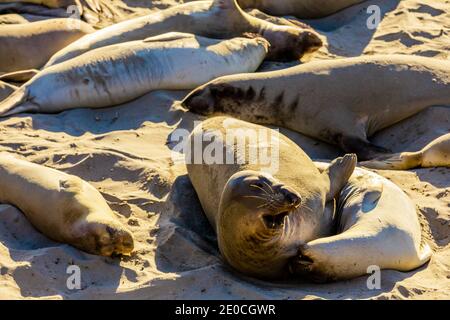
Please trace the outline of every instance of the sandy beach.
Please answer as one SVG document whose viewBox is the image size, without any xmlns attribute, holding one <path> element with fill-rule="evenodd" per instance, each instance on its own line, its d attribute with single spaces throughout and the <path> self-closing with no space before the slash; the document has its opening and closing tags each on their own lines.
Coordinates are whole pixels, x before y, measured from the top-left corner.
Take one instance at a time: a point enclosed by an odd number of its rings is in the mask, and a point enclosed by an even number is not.
<svg viewBox="0 0 450 320">
<path fill-rule="evenodd" d="M 450 168 L 438 168 L 397 171 L 380 170 L 376 172 L 397 184 L 409 195 L 417 207 L 424 235 L 434 252 L 431 261 L 419 269 L 409 272 L 382 270 L 381 289 L 369 290 L 366 285 L 367 277 L 327 284 L 315 284 L 306 282 L 270 283 L 247 278 L 235 272 L 222 262 L 213 230 L 208 223 L 187 174 L 184 161 L 178 161 L 168 137 L 180 127 L 191 132 L 195 122 L 203 118 L 181 108 L 179 102 L 188 91 L 155 91 L 124 105 L 101 109 L 76 109 L 56 114 L 24 114 L 0 119 L 0 152 L 8 152 L 27 160 L 79 176 L 97 188 L 120 219 L 134 233 L 136 250 L 130 257 L 108 258 L 91 255 L 64 244 L 53 242 L 34 229 L 22 213 L 13 206 L 0 204 L 0 299 L 319 299 L 448 299 L 450 295 Z M 306 21 L 320 33 L 325 44 L 312 60 L 379 54 L 409 54 L 450 60 L 450 0 L 419 1 L 415 0 L 372 0 L 344 10 L 326 18 Z M 450 131 L 450 106 L 435 106 L 376 134 L 373 142 L 396 152 L 418 150 L 437 137 Z M 89 22 L 97 28 L 125 19 L 157 11 L 184 1 L 113 0 L 111 13 Z M 337 148 L 287 130 L 280 130 L 296 142 L 314 159 L 332 159 L 342 153 Z M 81 271 L 81 290 L 71 290 L 66 286 L 68 265 L 78 265 Z M 376 29 L 367 29 L 367 7 L 376 4 L 382 9 L 382 21 Z M 296 63 L 265 63 L 259 69 L 268 70 L 290 66 Z"/>
</svg>

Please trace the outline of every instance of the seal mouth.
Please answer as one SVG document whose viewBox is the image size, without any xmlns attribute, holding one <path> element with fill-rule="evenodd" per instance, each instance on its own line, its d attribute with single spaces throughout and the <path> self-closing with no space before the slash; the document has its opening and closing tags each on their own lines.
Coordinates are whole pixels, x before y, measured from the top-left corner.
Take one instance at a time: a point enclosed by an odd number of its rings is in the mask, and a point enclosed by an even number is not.
<svg viewBox="0 0 450 320">
<path fill-rule="evenodd" d="M 263 215 L 263 221 L 267 229 L 278 229 L 284 226 L 285 220 L 285 218 L 289 215 L 289 211 L 282 211 L 282 212 L 275 214 L 271 214 Z"/>
</svg>

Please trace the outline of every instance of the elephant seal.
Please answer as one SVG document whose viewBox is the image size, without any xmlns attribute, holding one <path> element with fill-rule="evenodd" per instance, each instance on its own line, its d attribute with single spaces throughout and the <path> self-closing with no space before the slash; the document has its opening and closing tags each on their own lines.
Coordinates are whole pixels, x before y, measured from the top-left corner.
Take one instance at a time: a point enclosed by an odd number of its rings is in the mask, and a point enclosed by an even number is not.
<svg viewBox="0 0 450 320">
<path fill-rule="evenodd" d="M 405 170 L 420 167 L 424 168 L 435 167 L 450 167 L 450 134 L 446 134 L 434 140 L 417 152 L 403 152 L 379 157 L 369 161 L 361 162 L 361 166 L 374 169 L 395 170 Z"/>
<path fill-rule="evenodd" d="M 52 55 L 72 42 L 94 31 L 92 27 L 86 23 L 78 20 L 65 18 L 61 18 L 20 24 L 0 25 L 0 74 L 29 69 L 39 69 L 45 64 Z"/>
<path fill-rule="evenodd" d="M 320 173 L 310 158 L 292 141 L 276 131 L 265 127 L 226 117 L 215 117 L 206 120 L 196 127 L 187 140 L 186 149 L 186 164 L 189 177 L 196 191 L 207 218 L 216 232 L 220 251 L 225 261 L 238 271 L 251 276 L 264 279 L 280 279 L 289 274 L 287 267 L 289 260 L 295 256 L 300 245 L 332 234 L 334 198 L 345 184 L 355 168 L 356 155 L 348 155 L 334 160 L 327 170 Z M 264 161 L 265 157 L 251 158 L 252 150 L 258 155 L 271 154 L 269 161 Z M 214 150 L 217 161 L 210 161 L 207 155 L 208 151 Z M 279 168 L 272 166 L 273 162 L 279 162 Z"/>
<path fill-rule="evenodd" d="M 176 31 L 190 33 L 211 38 L 217 38 L 221 39 L 238 37 L 245 33 L 258 34 L 268 40 L 271 45 L 267 58 L 277 60 L 292 60 L 299 59 L 303 54 L 315 51 L 322 45 L 322 41 L 312 29 L 305 29 L 289 26 L 280 26 L 251 16 L 240 9 L 234 0 L 216 0 L 212 1 L 195 1 L 166 9 L 156 13 L 124 21 L 102 29 L 71 44 L 55 54 L 44 67 L 48 67 L 72 58 L 92 49 L 128 41 L 139 40 L 164 33 Z"/>
<path fill-rule="evenodd" d="M 413 115 L 429 106 L 450 104 L 450 61 L 416 56 L 394 55 L 380 55 L 312 62 L 282 70 L 260 73 L 234 75 L 216 79 L 194 90 L 182 101 L 182 105 L 192 111 L 203 115 L 226 114 L 251 122 L 281 126 L 341 147 L 346 152 L 355 152 L 361 160 L 371 159 L 388 151 L 370 143 L 368 138 L 378 131 Z"/>
<path fill-rule="evenodd" d="M 1 81 L 0 82 L 0 102 L 6 98 L 10 95 L 16 90 L 17 90 L 17 87 L 9 84 L 5 82 Z"/>
<path fill-rule="evenodd" d="M 428 262 L 432 254 L 430 247 L 423 240 L 420 226 L 415 206 L 407 195 L 392 182 L 374 173 L 357 167 L 349 180 L 338 196 L 338 202 L 336 216 L 336 235 L 313 240 L 300 246 L 299 253 L 289 264 L 291 273 L 308 277 L 313 280 L 320 282 L 347 279 L 367 275 L 369 266 L 376 266 L 382 269 L 392 269 L 400 271 L 410 271 L 419 267 Z M 328 165 L 324 163 L 314 163 L 322 170 L 326 170 Z"/>
<path fill-rule="evenodd" d="M 263 60 L 267 52 L 268 44 L 264 38 L 236 38 L 228 40 L 214 40 L 188 34 L 170 33 L 140 41 L 128 42 L 96 49 L 70 60 L 45 69 L 22 86 L 7 99 L 0 103 L 0 117 L 23 112 L 55 113 L 73 108 L 84 107 L 96 108 L 112 106 L 130 101 L 141 96 L 150 91 L 160 89 L 172 90 L 191 89 L 218 76 L 235 73 L 255 71 Z"/>
<path fill-rule="evenodd" d="M 99 192 L 88 183 L 77 177 L 47 167 L 24 161 L 5 153 L 0 153 L 0 202 L 13 205 L 22 211 L 33 226 L 50 238 L 56 241 L 69 244 L 88 253 L 105 256 L 116 254 L 130 255 L 134 247 L 133 237 L 128 229 L 121 224 Z"/>
<path fill-rule="evenodd" d="M 238 0 L 239 5 L 244 9 L 251 8 L 255 8 L 261 10 L 266 13 L 277 16 L 283 16 L 290 15 L 305 19 L 319 18 L 327 16 L 353 5 L 363 2 L 364 0 L 275 0 Z"/>
</svg>

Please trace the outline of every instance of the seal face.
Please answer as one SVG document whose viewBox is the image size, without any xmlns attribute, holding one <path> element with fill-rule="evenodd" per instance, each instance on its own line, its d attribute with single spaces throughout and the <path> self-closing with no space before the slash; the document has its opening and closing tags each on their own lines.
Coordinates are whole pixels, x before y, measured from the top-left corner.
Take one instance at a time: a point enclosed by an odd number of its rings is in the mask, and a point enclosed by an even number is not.
<svg viewBox="0 0 450 320">
<path fill-rule="evenodd" d="M 186 162 L 189 176 L 207 217 L 217 234 L 219 248 L 226 262 L 239 271 L 251 276 L 266 279 L 280 279 L 289 275 L 287 267 L 290 258 L 294 257 L 300 244 L 331 234 L 334 204 L 334 197 L 346 182 L 356 165 L 356 156 L 350 155 L 335 160 L 328 170 L 321 173 L 314 165 L 311 159 L 293 142 L 276 131 L 257 125 L 226 117 L 213 117 L 203 122 L 194 129 L 188 140 L 190 146 L 197 146 L 196 141 L 210 141 L 218 154 L 230 156 L 238 161 L 232 163 L 216 161 L 200 161 L 193 164 L 188 158 Z M 271 160 L 279 162 L 279 167 L 264 162 L 252 161 L 249 155 L 251 149 L 258 155 L 265 154 L 275 155 Z M 192 152 L 203 155 L 212 148 L 210 143 L 204 143 Z M 271 139 L 254 141 L 250 138 L 253 134 Z M 241 137 L 237 141 L 232 137 Z"/>
<path fill-rule="evenodd" d="M 295 231 L 295 217 L 290 217 L 301 204 L 301 195 L 292 188 L 281 183 L 269 175 L 260 172 L 246 171 L 241 171 L 232 176 L 226 185 L 222 196 L 217 230 L 219 247 L 225 259 L 230 265 L 244 273 L 255 275 L 254 270 L 258 270 L 257 275 L 265 275 L 279 269 L 279 273 L 285 266 L 286 260 L 294 254 L 301 238 L 291 236 Z M 268 255 L 268 251 L 274 254 Z M 230 242 L 234 243 L 231 247 Z"/>
<path fill-rule="evenodd" d="M 134 241 L 131 232 L 117 219 L 100 193 L 91 185 L 77 177 L 49 168 L 22 160 L 5 153 L 0 153 L 0 202 L 14 205 L 20 209 L 34 227 L 53 240 L 69 244 L 88 253 L 106 256 L 117 254 L 129 255 L 134 247 Z"/>
</svg>

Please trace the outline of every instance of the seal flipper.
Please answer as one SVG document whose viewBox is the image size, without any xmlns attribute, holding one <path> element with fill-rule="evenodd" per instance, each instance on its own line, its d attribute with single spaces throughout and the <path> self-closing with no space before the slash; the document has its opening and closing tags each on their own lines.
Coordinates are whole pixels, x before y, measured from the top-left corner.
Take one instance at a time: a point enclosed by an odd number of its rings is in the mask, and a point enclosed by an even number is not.
<svg viewBox="0 0 450 320">
<path fill-rule="evenodd" d="M 383 147 L 373 144 L 366 140 L 356 137 L 340 136 L 337 140 L 337 144 L 346 152 L 356 153 L 360 160 L 367 160 L 383 155 L 387 153 L 391 153 L 391 151 Z"/>
<path fill-rule="evenodd" d="M 39 71 L 40 70 L 32 69 L 27 69 L 29 70 L 24 70 L 7 73 L 0 75 L 0 80 L 4 81 L 21 82 L 25 82 L 29 80 L 36 75 Z"/>
<path fill-rule="evenodd" d="M 15 114 L 30 111 L 35 111 L 39 109 L 39 105 L 35 103 L 29 98 L 29 94 L 27 89 L 23 86 L 18 89 L 8 97 L 0 103 L 0 117 L 4 117 Z"/>
<path fill-rule="evenodd" d="M 330 165 L 322 174 L 327 176 L 329 183 L 329 188 L 326 200 L 329 201 L 333 199 L 341 190 L 345 185 L 352 174 L 356 166 L 357 160 L 357 156 L 354 154 L 346 154 L 345 156 L 336 159 L 332 161 Z"/>
<path fill-rule="evenodd" d="M 405 170 L 414 168 L 420 166 L 422 161 L 422 152 L 403 152 L 384 156 L 378 157 L 368 161 L 364 161 L 360 163 L 363 167 L 375 169 L 390 170 Z"/>
</svg>

